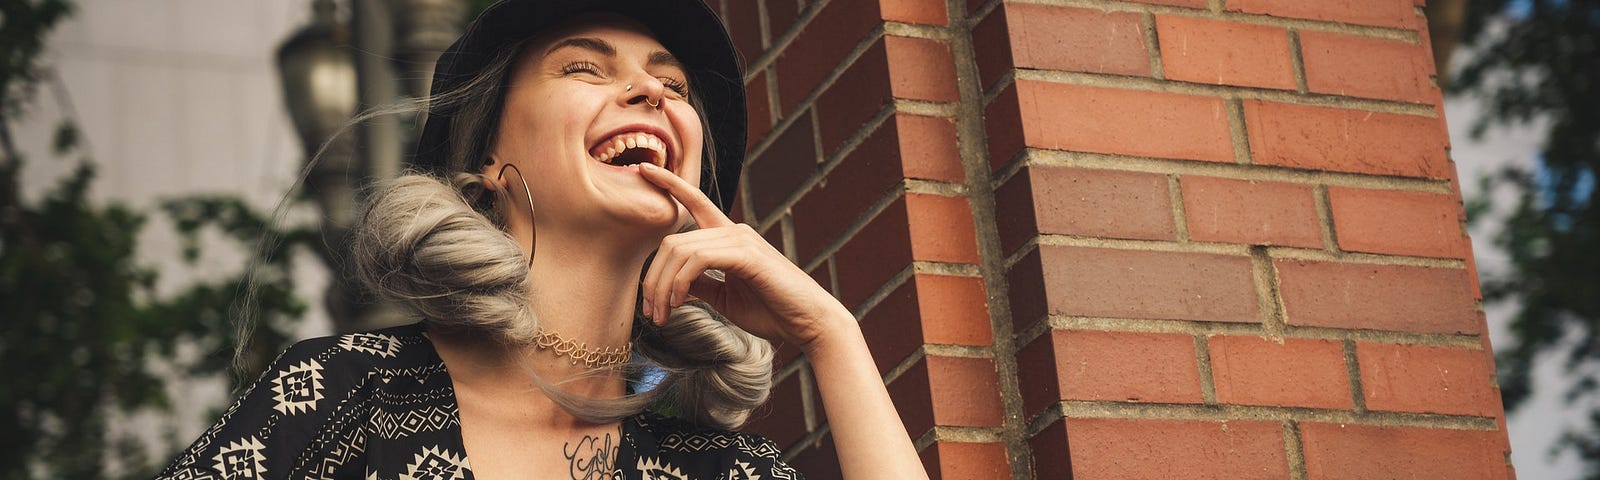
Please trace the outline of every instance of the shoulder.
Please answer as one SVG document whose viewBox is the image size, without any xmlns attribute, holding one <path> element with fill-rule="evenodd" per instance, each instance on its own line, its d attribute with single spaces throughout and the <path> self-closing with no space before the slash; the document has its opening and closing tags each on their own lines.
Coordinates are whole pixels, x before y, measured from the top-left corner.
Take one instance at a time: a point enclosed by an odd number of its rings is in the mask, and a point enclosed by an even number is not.
<svg viewBox="0 0 1600 480">
<path fill-rule="evenodd" d="M 759 435 L 699 425 L 679 419 L 646 412 L 632 417 L 628 420 L 642 435 L 634 439 L 638 444 L 638 468 L 648 471 L 652 468 L 677 469 L 690 478 L 701 478 L 694 472 L 700 472 L 713 478 L 732 473 L 732 478 L 803 478 L 781 460 L 781 452 L 775 443 Z"/>
<path fill-rule="evenodd" d="M 422 324 L 417 323 L 358 333 L 311 338 L 299 341 L 284 350 L 273 364 L 277 371 L 302 370 L 316 370 L 321 376 L 364 377 L 376 370 L 388 370 L 424 366 L 439 362 L 436 355 L 424 336 Z"/>
</svg>

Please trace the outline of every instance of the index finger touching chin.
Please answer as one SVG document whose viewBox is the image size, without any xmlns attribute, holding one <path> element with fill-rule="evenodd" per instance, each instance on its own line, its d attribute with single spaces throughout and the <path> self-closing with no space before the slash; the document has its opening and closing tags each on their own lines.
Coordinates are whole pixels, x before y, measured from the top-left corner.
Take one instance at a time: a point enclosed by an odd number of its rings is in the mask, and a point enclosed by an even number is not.
<svg viewBox="0 0 1600 480">
<path fill-rule="evenodd" d="M 641 162 L 639 166 L 641 174 L 645 179 L 662 188 L 666 189 L 668 193 L 683 205 L 697 224 L 702 228 L 720 227 L 733 224 L 711 200 L 697 188 L 671 172 L 651 164 Z"/>
</svg>

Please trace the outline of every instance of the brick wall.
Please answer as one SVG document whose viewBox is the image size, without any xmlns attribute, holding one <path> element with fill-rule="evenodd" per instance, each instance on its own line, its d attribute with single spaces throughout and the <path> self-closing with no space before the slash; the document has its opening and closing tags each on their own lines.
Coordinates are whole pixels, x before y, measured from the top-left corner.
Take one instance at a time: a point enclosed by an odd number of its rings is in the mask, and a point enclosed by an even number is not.
<svg viewBox="0 0 1600 480">
<path fill-rule="evenodd" d="M 1419 0 L 718 0 L 735 41 L 746 55 L 752 129 L 739 214 L 855 311 L 906 426 L 935 478 L 1511 478 L 1504 420 L 1432 64 Z M 773 399 L 747 427 L 776 441 L 811 478 L 837 478 L 833 447 L 808 366 L 792 347 L 783 346 Z"/>
</svg>

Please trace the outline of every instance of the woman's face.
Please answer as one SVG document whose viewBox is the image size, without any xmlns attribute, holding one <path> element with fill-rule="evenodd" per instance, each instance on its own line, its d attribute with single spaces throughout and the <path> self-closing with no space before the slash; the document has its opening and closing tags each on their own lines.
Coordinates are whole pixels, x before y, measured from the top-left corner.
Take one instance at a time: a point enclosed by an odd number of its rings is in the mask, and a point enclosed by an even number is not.
<svg viewBox="0 0 1600 480">
<path fill-rule="evenodd" d="M 539 228 L 574 229 L 588 233 L 626 231 L 671 233 L 687 214 L 663 191 L 642 178 L 631 164 L 648 162 L 667 168 L 694 185 L 699 182 L 702 147 L 702 124 L 688 101 L 688 76 L 671 54 L 643 27 L 623 16 L 588 16 L 532 40 L 513 72 L 495 143 L 490 149 L 495 162 L 484 170 L 493 179 L 505 163 L 511 163 L 526 174 Z M 526 215 L 526 200 L 514 170 L 506 170 L 503 179 L 521 213 Z M 514 214 L 509 222 L 522 223 Z"/>
</svg>

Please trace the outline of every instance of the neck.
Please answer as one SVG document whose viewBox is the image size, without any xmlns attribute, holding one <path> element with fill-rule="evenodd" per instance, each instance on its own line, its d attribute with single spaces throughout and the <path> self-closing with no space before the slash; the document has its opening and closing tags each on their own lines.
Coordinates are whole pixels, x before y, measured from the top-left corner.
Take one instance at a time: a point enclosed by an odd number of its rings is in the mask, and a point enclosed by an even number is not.
<svg viewBox="0 0 1600 480">
<path fill-rule="evenodd" d="M 546 332 L 559 334 L 562 338 L 585 344 L 586 349 L 622 348 L 629 342 L 642 264 L 656 243 L 638 239 L 605 238 L 599 234 L 570 232 L 556 228 L 540 229 L 530 274 L 529 298 L 539 326 Z M 458 389 L 471 389 L 490 394 L 520 395 L 555 414 L 561 409 L 538 391 L 527 376 L 529 370 L 572 394 L 595 397 L 616 397 L 625 394 L 625 377 L 619 369 L 596 375 L 590 367 L 531 344 L 504 344 L 477 334 L 453 334 L 441 332 L 433 337 Z"/>
</svg>

